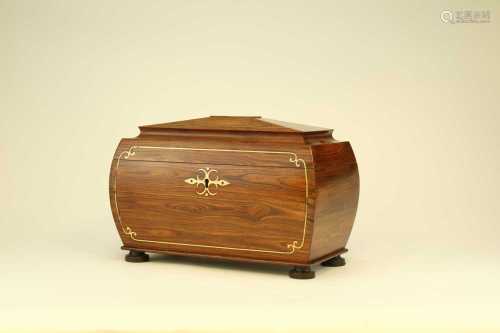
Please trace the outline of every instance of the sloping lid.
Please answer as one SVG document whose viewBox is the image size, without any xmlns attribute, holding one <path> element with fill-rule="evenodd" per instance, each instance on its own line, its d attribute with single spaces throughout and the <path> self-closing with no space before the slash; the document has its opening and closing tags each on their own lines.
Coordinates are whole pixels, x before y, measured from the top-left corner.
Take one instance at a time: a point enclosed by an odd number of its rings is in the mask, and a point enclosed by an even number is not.
<svg viewBox="0 0 500 333">
<path fill-rule="evenodd" d="M 152 130 L 156 131 L 167 130 L 189 130 L 212 131 L 254 132 L 285 133 L 311 133 L 328 132 L 332 130 L 326 128 L 297 124 L 279 121 L 260 117 L 228 116 L 211 116 L 209 117 L 201 118 L 167 123 L 150 125 L 140 127 L 141 130 Z"/>
</svg>

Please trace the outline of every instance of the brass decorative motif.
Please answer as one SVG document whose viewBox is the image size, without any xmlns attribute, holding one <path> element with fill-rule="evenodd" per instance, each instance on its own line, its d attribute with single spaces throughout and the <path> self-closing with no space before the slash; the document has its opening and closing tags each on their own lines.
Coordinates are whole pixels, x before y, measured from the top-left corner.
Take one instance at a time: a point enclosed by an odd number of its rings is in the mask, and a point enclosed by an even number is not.
<svg viewBox="0 0 500 333">
<path fill-rule="evenodd" d="M 308 172 L 306 162 L 302 159 L 292 152 L 270 151 L 237 150 L 223 149 L 195 148 L 171 147 L 142 146 L 131 146 L 128 150 L 122 151 L 119 155 L 116 164 L 113 185 L 114 183 L 113 193 L 117 219 L 124 235 L 128 235 L 133 240 L 139 242 L 162 244 L 193 247 L 221 249 L 229 250 L 281 254 L 291 255 L 304 246 L 307 227 L 309 187 L 308 182 Z M 195 244 L 175 242 L 143 239 L 137 237 L 137 233 L 128 226 L 124 225 L 121 219 L 117 199 L 117 175 L 121 159 L 128 159 L 136 154 L 136 151 L 141 149 L 180 150 L 205 151 L 210 151 L 244 153 L 282 154 L 289 155 L 289 162 L 293 163 L 296 167 L 303 167 L 304 171 L 305 190 L 304 209 L 304 221 L 301 241 L 296 240 L 286 245 L 287 251 L 280 251 L 261 249 L 242 248 L 238 247 L 215 246 L 203 244 Z"/>
<path fill-rule="evenodd" d="M 187 184 L 196 185 L 196 192 L 198 195 L 211 196 L 215 196 L 217 193 L 210 189 L 210 186 L 214 186 L 216 191 L 220 185 L 221 187 L 226 186 L 230 184 L 228 181 L 220 179 L 218 175 L 215 174 L 219 171 L 208 167 L 203 169 L 198 169 L 198 173 L 195 178 L 188 178 L 184 180 Z M 203 190 L 201 192 L 197 190 L 201 184 L 203 186 Z M 215 179 L 211 179 L 210 175 L 214 173 Z"/>
</svg>

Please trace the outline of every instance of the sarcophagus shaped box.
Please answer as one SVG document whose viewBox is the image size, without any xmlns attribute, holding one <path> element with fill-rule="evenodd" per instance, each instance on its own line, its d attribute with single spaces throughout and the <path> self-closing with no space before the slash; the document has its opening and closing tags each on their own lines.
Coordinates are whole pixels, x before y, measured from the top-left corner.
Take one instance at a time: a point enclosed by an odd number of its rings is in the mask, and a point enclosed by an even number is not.
<svg viewBox="0 0 500 333">
<path fill-rule="evenodd" d="M 314 275 L 311 265 L 322 262 L 326 267 L 344 265 L 343 253 L 354 222 L 358 199 L 359 187 L 358 169 L 350 144 L 332 139 L 332 130 L 288 123 L 257 117 L 237 117 L 215 116 L 206 118 L 140 127 L 140 134 L 137 138 L 121 139 L 113 159 L 110 176 L 110 199 L 113 216 L 125 250 L 131 251 L 125 256 L 128 262 L 148 261 L 148 252 L 220 258 L 244 261 L 259 261 L 292 266 L 290 277 L 311 279 Z"/>
</svg>

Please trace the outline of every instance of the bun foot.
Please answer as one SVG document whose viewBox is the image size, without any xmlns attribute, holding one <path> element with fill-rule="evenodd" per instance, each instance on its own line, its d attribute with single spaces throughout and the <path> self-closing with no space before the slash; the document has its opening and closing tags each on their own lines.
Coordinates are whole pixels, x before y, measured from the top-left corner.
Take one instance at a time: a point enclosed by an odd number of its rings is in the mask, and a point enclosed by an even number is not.
<svg viewBox="0 0 500 333">
<path fill-rule="evenodd" d="M 321 263 L 322 266 L 331 267 L 337 267 L 344 266 L 346 263 L 345 259 L 341 256 L 339 255 L 337 256 L 332 258 L 328 260 Z"/>
<path fill-rule="evenodd" d="M 145 262 L 149 261 L 149 255 L 142 251 L 140 251 L 130 250 L 128 254 L 125 256 L 125 260 L 128 262 L 138 263 L 141 262 Z"/>
<path fill-rule="evenodd" d="M 312 269 L 308 266 L 304 267 L 305 266 L 295 266 L 294 268 L 289 271 L 289 276 L 294 279 L 311 279 L 315 278 L 315 272 L 311 270 Z"/>
</svg>

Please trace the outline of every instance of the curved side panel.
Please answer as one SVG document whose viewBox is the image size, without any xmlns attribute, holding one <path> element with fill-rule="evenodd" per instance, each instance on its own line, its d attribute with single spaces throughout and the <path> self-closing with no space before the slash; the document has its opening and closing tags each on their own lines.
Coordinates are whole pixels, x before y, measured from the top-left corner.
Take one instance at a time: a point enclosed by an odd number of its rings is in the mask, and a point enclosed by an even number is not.
<svg viewBox="0 0 500 333">
<path fill-rule="evenodd" d="M 357 165 L 353 151 L 349 142 L 336 142 L 336 143 L 311 146 L 315 167 L 316 193 L 313 233 L 310 255 L 310 262 L 329 255 L 345 248 L 353 226 L 357 209 L 359 194 L 359 177 Z"/>
<path fill-rule="evenodd" d="M 110 206 L 112 213 L 114 222 L 117 229 L 119 235 L 122 241 L 122 244 L 125 244 L 127 237 L 123 231 L 121 226 L 119 217 L 118 212 L 115 207 L 116 207 L 115 203 L 116 185 L 116 171 L 117 167 L 118 159 L 113 159 L 111 163 L 109 177 L 109 192 Z M 123 140 L 121 140 L 114 154 L 119 151 L 122 144 Z"/>
</svg>

